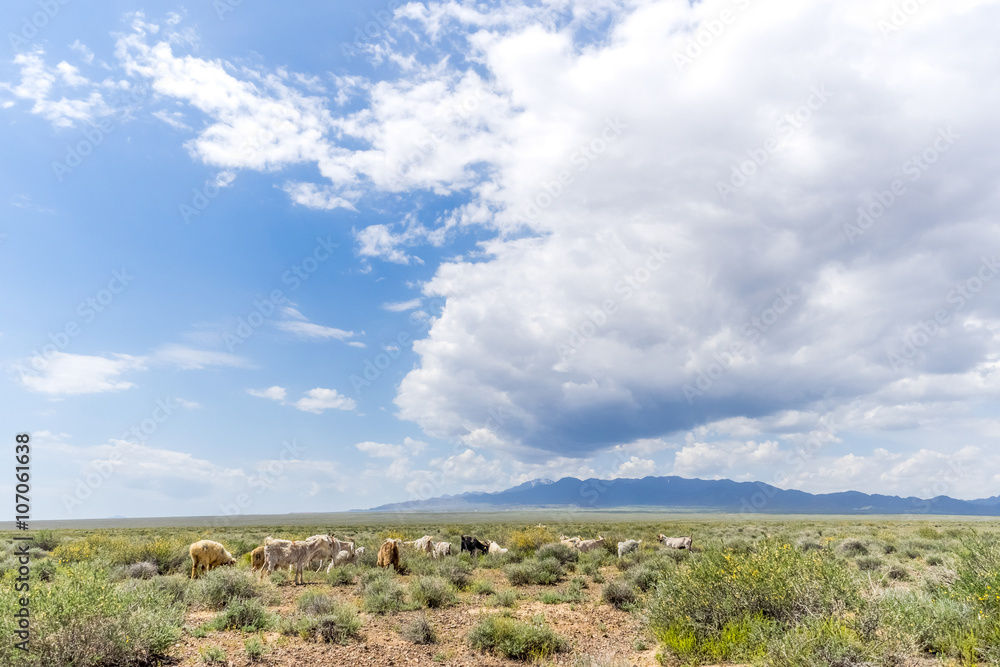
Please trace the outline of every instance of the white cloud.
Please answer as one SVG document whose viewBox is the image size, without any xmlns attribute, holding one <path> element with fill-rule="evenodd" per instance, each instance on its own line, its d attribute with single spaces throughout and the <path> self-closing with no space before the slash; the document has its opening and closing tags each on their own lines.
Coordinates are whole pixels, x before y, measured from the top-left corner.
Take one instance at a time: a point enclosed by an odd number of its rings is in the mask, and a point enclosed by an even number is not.
<svg viewBox="0 0 1000 667">
<path fill-rule="evenodd" d="M 358 335 L 354 332 L 317 324 L 309 321 L 293 304 L 281 308 L 281 319 L 277 320 L 275 324 L 281 330 L 294 334 L 300 338 L 317 340 L 332 339 L 343 341 Z"/>
<path fill-rule="evenodd" d="M 299 410 L 319 414 L 329 409 L 346 410 L 353 410 L 356 406 L 355 401 L 338 393 L 335 389 L 315 388 L 306 392 L 304 396 L 294 403 L 295 407 Z"/>
<path fill-rule="evenodd" d="M 20 69 L 21 82 L 16 85 L 0 81 L 0 89 L 9 91 L 17 98 L 32 102 L 31 113 L 41 115 L 56 127 L 67 128 L 82 123 L 92 123 L 114 111 L 106 102 L 102 94 L 87 78 L 80 75 L 78 68 L 64 61 L 51 68 L 43 61 L 44 51 L 37 49 L 30 52 L 16 54 L 13 61 Z M 73 95 L 69 97 L 61 92 L 61 88 L 72 90 Z M 89 92 L 74 89 L 89 88 Z"/>
<path fill-rule="evenodd" d="M 344 208 L 356 211 L 356 207 L 348 200 L 340 196 L 330 186 L 321 186 L 311 183 L 289 183 L 284 184 L 283 189 L 292 199 L 295 203 L 311 208 L 322 210 L 330 210 L 338 208 Z"/>
<path fill-rule="evenodd" d="M 294 320 L 277 321 L 276 326 L 280 329 L 287 332 L 295 334 L 301 338 L 306 339 L 329 339 L 344 340 L 355 335 L 354 332 L 347 331 L 310 322 L 306 322 Z"/>
<path fill-rule="evenodd" d="M 422 298 L 415 298 L 406 301 L 398 302 L 383 303 L 382 308 L 391 312 L 403 312 L 419 308 L 422 302 Z"/>
<path fill-rule="evenodd" d="M 94 53 L 77 38 L 70 46 L 70 48 L 80 54 L 83 61 L 88 64 L 92 62 L 94 58 Z"/>
<path fill-rule="evenodd" d="M 146 358 L 122 354 L 116 354 L 109 357 L 84 355 L 56 352 L 46 357 L 35 357 L 27 363 L 38 371 L 20 371 L 20 382 L 30 390 L 51 395 L 55 397 L 69 395 L 122 391 L 134 387 L 134 383 L 121 378 L 126 372 L 146 369 Z"/>
<path fill-rule="evenodd" d="M 270 399 L 283 403 L 287 395 L 287 392 L 285 388 L 276 385 L 263 390 L 248 389 L 246 392 L 253 396 Z"/>
<path fill-rule="evenodd" d="M 642 459 L 636 456 L 632 456 L 629 460 L 622 462 L 612 473 L 612 478 L 641 478 L 655 474 L 657 469 L 656 463 L 652 460 L 648 459 Z"/>
<path fill-rule="evenodd" d="M 158 349 L 152 356 L 153 360 L 176 365 L 183 369 L 203 369 L 209 366 L 248 367 L 252 364 L 246 359 L 234 354 L 208 350 L 192 348 L 177 344 L 168 344 Z"/>
</svg>

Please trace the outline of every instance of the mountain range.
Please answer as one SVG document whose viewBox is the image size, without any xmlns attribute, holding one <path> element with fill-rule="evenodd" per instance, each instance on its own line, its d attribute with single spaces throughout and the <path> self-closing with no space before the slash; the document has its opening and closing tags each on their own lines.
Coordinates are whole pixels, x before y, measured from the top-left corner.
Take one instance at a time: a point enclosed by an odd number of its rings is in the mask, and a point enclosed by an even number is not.
<svg viewBox="0 0 1000 667">
<path fill-rule="evenodd" d="M 761 482 L 738 482 L 726 479 L 716 480 L 691 479 L 674 476 L 650 477 L 640 479 L 584 480 L 568 477 L 557 480 L 533 480 L 512 488 L 497 492 L 473 492 L 383 505 L 367 511 L 458 511 L 570 507 L 588 509 L 638 508 L 651 507 L 685 511 L 724 512 L 753 512 L 783 514 L 920 514 L 1000 516 L 1000 496 L 973 500 L 962 500 L 944 496 L 927 499 L 863 493 L 855 491 L 819 494 L 783 489 Z"/>
</svg>

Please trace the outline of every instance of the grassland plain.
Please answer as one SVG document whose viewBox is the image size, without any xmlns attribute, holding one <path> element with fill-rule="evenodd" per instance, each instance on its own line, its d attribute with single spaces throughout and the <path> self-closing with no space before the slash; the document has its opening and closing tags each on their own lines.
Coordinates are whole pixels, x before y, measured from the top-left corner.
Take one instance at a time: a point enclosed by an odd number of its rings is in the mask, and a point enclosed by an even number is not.
<svg viewBox="0 0 1000 667">
<path fill-rule="evenodd" d="M 98 526 L 63 522 L 34 533 L 31 580 L 32 650 L 28 655 L 13 648 L 16 564 L 11 533 L 0 533 L 0 665 L 35 667 L 146 665 L 207 665 L 391 664 L 510 665 L 526 662 L 581 666 L 738 664 L 795 666 L 1000 665 L 1000 524 L 974 517 L 708 515 L 628 511 L 576 512 L 547 511 L 447 514 L 346 514 L 208 519 L 110 520 Z M 305 586 L 294 586 L 285 571 L 262 583 L 249 573 L 248 553 L 268 536 L 296 539 L 327 531 L 367 548 L 362 561 L 326 572 L 307 572 Z M 436 561 L 404 549 L 402 574 L 377 570 L 374 555 L 385 537 L 415 538 L 426 534 L 452 542 L 456 555 L 462 533 L 494 540 L 510 549 L 507 554 L 473 558 L 463 553 Z M 187 545 L 204 537 L 223 542 L 239 563 L 191 582 Z M 606 548 L 585 554 L 551 545 L 560 534 L 607 538 Z M 658 533 L 695 538 L 692 553 L 659 549 L 655 538 Z M 627 538 L 642 539 L 640 551 L 619 560 L 615 544 Z"/>
</svg>

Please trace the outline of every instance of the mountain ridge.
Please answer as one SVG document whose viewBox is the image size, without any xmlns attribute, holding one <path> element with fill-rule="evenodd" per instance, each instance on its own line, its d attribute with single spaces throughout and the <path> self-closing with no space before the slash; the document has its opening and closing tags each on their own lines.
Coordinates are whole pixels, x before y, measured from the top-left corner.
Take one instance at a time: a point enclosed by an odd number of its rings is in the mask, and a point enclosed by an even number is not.
<svg viewBox="0 0 1000 667">
<path fill-rule="evenodd" d="M 763 482 L 738 482 L 726 479 L 710 480 L 672 476 L 649 476 L 642 478 L 623 478 L 608 480 L 565 477 L 558 480 L 532 480 L 511 488 L 494 492 L 472 492 L 382 505 L 364 511 L 446 511 L 505 508 L 558 507 L 585 509 L 608 509 L 620 507 L 660 507 L 704 511 L 751 512 L 785 514 L 934 514 L 969 516 L 1000 516 L 1000 496 L 973 500 L 963 500 L 942 496 L 928 499 L 864 493 L 852 490 L 821 494 L 814 494 L 793 489 L 782 489 Z"/>
</svg>

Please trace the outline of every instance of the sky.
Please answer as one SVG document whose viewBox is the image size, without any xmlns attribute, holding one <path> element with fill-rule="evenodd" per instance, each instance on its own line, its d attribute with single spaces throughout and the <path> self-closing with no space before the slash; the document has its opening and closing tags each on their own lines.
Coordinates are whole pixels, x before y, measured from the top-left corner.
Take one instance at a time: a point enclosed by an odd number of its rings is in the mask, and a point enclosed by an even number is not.
<svg viewBox="0 0 1000 667">
<path fill-rule="evenodd" d="M 32 519 L 259 514 L 339 511 L 564 477 L 632 478 L 659 475 L 756 481 L 817 493 L 849 490 L 920 497 L 988 498 L 1000 488 L 998 405 L 1000 349 L 1000 50 L 995 39 L 1000 3 L 994 1 L 570 0 L 499 2 L 208 3 L 39 0 L 5 3 L 0 12 L 0 401 L 7 438 L 31 434 Z"/>
</svg>

